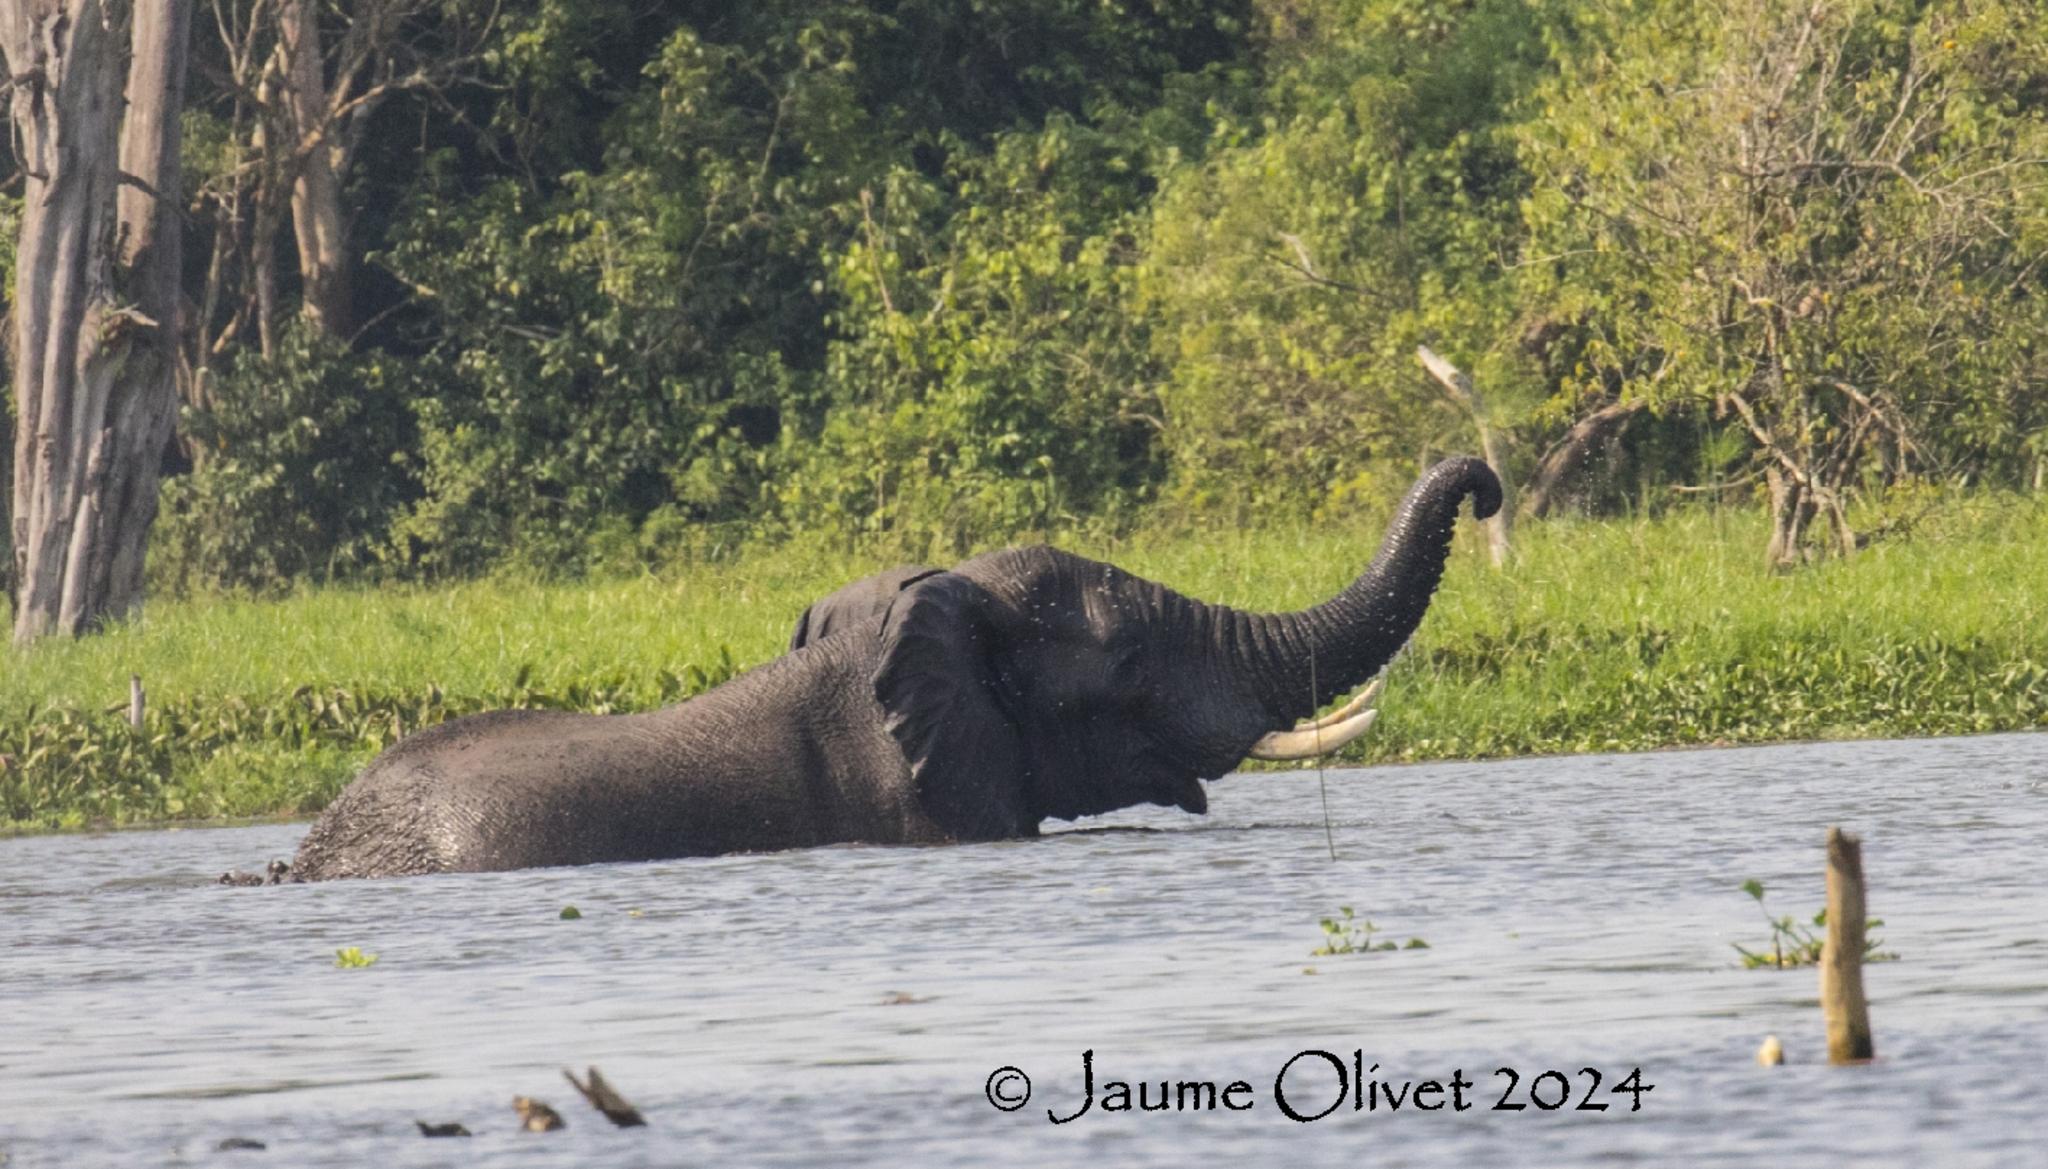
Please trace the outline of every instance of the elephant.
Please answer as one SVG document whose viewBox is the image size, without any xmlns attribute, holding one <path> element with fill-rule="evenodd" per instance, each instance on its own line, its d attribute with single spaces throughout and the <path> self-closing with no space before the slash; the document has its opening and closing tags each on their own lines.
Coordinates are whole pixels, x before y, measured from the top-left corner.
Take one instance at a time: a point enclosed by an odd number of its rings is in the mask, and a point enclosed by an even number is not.
<svg viewBox="0 0 2048 1169">
<path fill-rule="evenodd" d="M 1446 567 L 1455 520 L 1466 495 L 1481 519 L 1501 506 L 1501 483 L 1484 461 L 1463 456 L 1436 463 L 1405 495 L 1371 564 L 1333 599 L 1296 612 L 1256 613 L 1195 600 L 1106 564 L 1041 545 L 991 552 L 929 576 L 860 582 L 835 630 L 705 693 L 661 710 L 617 716 L 517 709 L 462 717 L 403 738 L 370 763 L 319 817 L 298 848 L 291 877 L 312 880 L 634 861 L 851 843 L 932 844 L 1034 837 L 1045 819 L 1069 820 L 1145 803 L 1206 812 L 1204 781 L 1224 776 L 1249 755 L 1306 758 L 1357 736 L 1376 714 L 1365 696 L 1340 713 L 1298 728 L 1297 721 L 1379 672 L 1419 626 Z"/>
<path fill-rule="evenodd" d="M 846 628 L 861 627 L 885 613 L 898 593 L 945 570 L 928 566 L 906 565 L 886 570 L 846 585 L 814 603 L 800 616 L 788 647 L 791 652 Z"/>
</svg>

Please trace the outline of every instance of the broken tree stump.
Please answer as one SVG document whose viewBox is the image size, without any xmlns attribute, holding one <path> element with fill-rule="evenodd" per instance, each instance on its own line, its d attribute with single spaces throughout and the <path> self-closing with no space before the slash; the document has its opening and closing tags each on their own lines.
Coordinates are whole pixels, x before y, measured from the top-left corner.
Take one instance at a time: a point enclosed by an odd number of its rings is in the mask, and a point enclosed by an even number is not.
<svg viewBox="0 0 2048 1169">
<path fill-rule="evenodd" d="M 1483 456 L 1499 478 L 1503 489 L 1503 502 L 1497 513 L 1485 521 L 1492 563 L 1497 568 L 1503 567 L 1511 557 L 1511 527 L 1514 510 L 1513 487 L 1484 403 L 1471 377 L 1425 345 L 1417 348 L 1417 358 L 1425 369 L 1444 389 L 1451 400 L 1471 415 L 1480 440 Z"/>
<path fill-rule="evenodd" d="M 1826 908 L 1827 928 L 1820 963 L 1820 995 L 1826 1026 L 1830 1062 L 1836 1064 L 1864 1062 L 1873 1058 L 1873 1044 L 1861 969 L 1865 950 L 1866 903 L 1859 839 L 1831 826 L 1827 838 Z"/>
<path fill-rule="evenodd" d="M 580 1082 L 570 1070 L 564 1069 L 563 1074 L 592 1107 L 599 1111 L 617 1127 L 630 1127 L 643 1126 L 647 1123 L 641 1113 L 606 1081 L 594 1065 L 587 1068 L 587 1079 Z"/>
</svg>

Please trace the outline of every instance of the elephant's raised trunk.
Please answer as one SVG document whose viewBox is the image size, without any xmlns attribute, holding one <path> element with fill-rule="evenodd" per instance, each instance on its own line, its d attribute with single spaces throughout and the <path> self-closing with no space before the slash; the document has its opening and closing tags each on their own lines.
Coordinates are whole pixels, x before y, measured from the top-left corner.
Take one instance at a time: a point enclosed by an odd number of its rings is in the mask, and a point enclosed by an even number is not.
<svg viewBox="0 0 2048 1169">
<path fill-rule="evenodd" d="M 1238 639 L 1263 690 L 1265 702 L 1277 719 L 1289 721 L 1302 717 L 1381 670 L 1413 633 L 1424 615 L 1445 568 L 1459 506 L 1467 494 L 1473 496 L 1475 517 L 1487 518 L 1502 505 L 1502 488 L 1494 471 L 1478 458 L 1462 457 L 1441 461 L 1424 474 L 1401 503 L 1372 562 L 1350 586 L 1324 604 L 1286 614 L 1237 614 L 1244 623 Z"/>
</svg>

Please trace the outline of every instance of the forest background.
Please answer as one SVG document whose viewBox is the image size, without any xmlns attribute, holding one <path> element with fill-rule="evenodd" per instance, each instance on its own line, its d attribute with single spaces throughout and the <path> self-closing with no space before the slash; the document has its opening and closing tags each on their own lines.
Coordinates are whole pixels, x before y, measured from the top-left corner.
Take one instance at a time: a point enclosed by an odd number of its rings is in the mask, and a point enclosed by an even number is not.
<svg viewBox="0 0 2048 1169">
<path fill-rule="evenodd" d="M 1517 489 L 1518 515 L 1669 517 L 1672 540 L 1740 541 L 1749 587 L 1878 545 L 1984 537 L 2040 545 L 2048 421 L 2042 261 L 2048 256 L 2048 12 L 2031 0 L 1156 0 L 648 3 L 597 0 L 205 0 L 194 7 L 182 115 L 178 414 L 148 545 L 148 594 L 160 600 L 501 580 L 612 580 L 799 554 L 840 564 L 951 560 L 979 548 L 1048 536 L 1095 549 L 1378 516 L 1433 458 L 1484 448 Z M 51 681 L 13 694 L 10 818 L 31 819 L 121 772 L 87 767 L 32 789 L 20 759 L 113 744 L 72 686 Z M 1960 634 L 1926 652 L 1992 671 L 2031 667 L 2038 642 L 1989 648 Z M 0 265 L 11 290 L 23 179 L 15 158 L 0 198 Z M 368 703 L 365 728 L 400 707 L 438 718 L 424 684 Z M 644 701 L 682 694 L 732 666 L 724 666 L 625 687 Z M 1472 381 L 1447 387 L 1416 361 L 1422 345 L 1457 363 Z M 1933 729 L 2035 724 L 2047 715 L 2027 696 L 1995 719 Z M 222 700 L 192 691 L 161 718 L 211 718 Z M 1639 660 L 1663 634 L 1641 619 L 1616 626 Z M 182 763 L 130 754 L 161 788 Z M 517 700 L 527 676 L 471 695 Z"/>
</svg>

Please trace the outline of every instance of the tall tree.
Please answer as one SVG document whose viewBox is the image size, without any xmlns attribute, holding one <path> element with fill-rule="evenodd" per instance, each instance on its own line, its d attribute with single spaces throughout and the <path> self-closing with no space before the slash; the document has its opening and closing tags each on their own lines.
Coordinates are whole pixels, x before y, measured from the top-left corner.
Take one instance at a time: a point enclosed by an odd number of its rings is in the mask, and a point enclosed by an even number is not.
<svg viewBox="0 0 2048 1169">
<path fill-rule="evenodd" d="M 203 185 L 200 202 L 212 230 L 211 252 L 192 365 L 203 374 L 215 358 L 250 331 L 265 356 L 274 353 L 279 326 L 280 265 L 296 261 L 301 313 L 322 335 L 348 344 L 356 331 L 355 270 L 361 248 L 353 237 L 362 194 L 349 186 L 371 125 L 390 98 L 406 93 L 432 101 L 475 74 L 497 27 L 500 5 L 493 0 L 349 0 L 325 5 L 312 0 L 211 0 L 211 25 L 218 44 L 207 46 L 201 70 L 214 84 L 194 105 L 214 122 L 210 131 L 225 137 L 224 166 Z M 281 251 L 287 219 L 294 250 Z M 194 397 L 206 401 L 202 375 Z"/>
<path fill-rule="evenodd" d="M 323 70 L 318 5 L 311 0 L 289 0 L 281 25 L 285 108 L 298 137 L 294 147 L 298 164 L 291 201 L 303 292 L 303 312 L 329 336 L 346 338 L 352 328 L 352 307 L 341 178 L 352 141 L 345 141 L 334 108 L 359 98 L 346 92 L 350 71 L 361 67 L 354 62 L 341 63 L 341 103 L 332 100 Z M 370 20 L 359 27 L 377 28 L 388 13 L 371 5 Z M 364 124 L 375 101 L 363 100 L 356 106 L 364 115 L 352 120 L 355 127 Z"/>
<path fill-rule="evenodd" d="M 2041 285 L 2048 217 L 2048 16 L 2030 0 L 1732 0 L 1711 6 L 1605 1 L 1583 7 L 1580 47 L 1538 97 L 1543 113 L 1518 131 L 1536 186 L 1524 212 L 1531 226 L 1530 299 L 1593 333 L 1566 394 L 1618 384 L 1621 401 L 1712 412 L 1751 443 L 1753 476 L 1763 481 L 1772 522 L 1767 563 L 1789 568 L 1822 551 L 1850 552 L 1867 539 L 1849 508 L 1866 485 L 1920 476 L 1975 479 L 2018 460 L 2043 396 Z"/>
<path fill-rule="evenodd" d="M 144 551 L 156 510 L 158 472 L 174 412 L 175 334 L 180 260 L 177 210 L 163 200 L 179 191 L 179 125 L 190 10 L 185 0 L 8 0 L 0 6 L 0 45 L 14 81 L 10 110 L 25 184 L 14 301 L 14 382 L 17 411 L 12 513 L 15 565 L 15 641 L 19 646 L 51 633 L 77 634 L 133 609 L 141 600 Z"/>
</svg>

